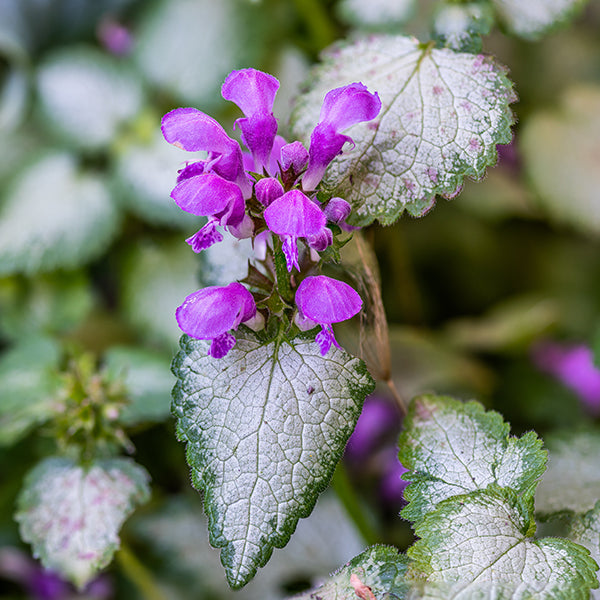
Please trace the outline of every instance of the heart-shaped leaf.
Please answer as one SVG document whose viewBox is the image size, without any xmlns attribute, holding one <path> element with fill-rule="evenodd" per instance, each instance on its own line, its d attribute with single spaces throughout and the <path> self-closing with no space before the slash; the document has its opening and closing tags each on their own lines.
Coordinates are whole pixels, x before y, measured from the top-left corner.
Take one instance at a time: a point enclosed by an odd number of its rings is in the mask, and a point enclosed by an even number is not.
<svg viewBox="0 0 600 600">
<path fill-rule="evenodd" d="M 362 361 L 334 348 L 324 357 L 313 340 L 299 338 L 289 341 L 262 343 L 250 332 L 238 332 L 236 346 L 221 360 L 207 355 L 210 342 L 181 337 L 182 350 L 174 360 L 173 369 L 178 379 L 173 395 L 173 409 L 178 421 L 177 432 L 180 440 L 187 442 L 187 457 L 195 487 L 204 492 L 205 509 L 208 516 L 211 545 L 223 548 L 221 556 L 231 587 L 241 587 L 268 561 L 274 548 L 286 545 L 300 518 L 309 516 L 320 492 L 326 487 L 360 412 L 365 397 L 375 386 Z"/>
<path fill-rule="evenodd" d="M 18 511 L 15 517 L 19 523 L 22 538 L 33 545 L 34 555 L 39 557 L 46 568 L 54 570 L 81 588 L 101 569 L 108 565 L 119 545 L 118 533 L 123 523 L 136 506 L 149 498 L 148 474 L 142 467 L 127 459 L 118 458 L 97 461 L 85 467 L 67 458 L 52 457 L 40 462 L 28 475 L 18 501 Z"/>
<path fill-rule="evenodd" d="M 323 63 L 316 68 L 311 89 L 299 99 L 292 118 L 293 129 L 298 136 L 308 140 L 312 129 L 319 119 L 319 112 L 325 93 L 330 89 L 359 81 L 381 97 L 382 110 L 375 120 L 354 126 L 346 132 L 356 143 L 332 161 L 323 184 L 348 201 L 354 206 L 353 224 L 365 226 L 377 218 L 382 224 L 391 224 L 406 210 L 417 216 L 424 214 L 433 204 L 436 194 L 451 198 L 458 193 L 466 176 L 478 178 L 497 160 L 496 144 L 510 142 L 512 117 L 509 105 L 516 98 L 503 68 L 488 57 L 434 48 L 432 44 L 420 44 L 416 39 L 400 36 L 381 36 L 361 39 L 349 45 L 336 47 L 323 56 Z"/>
</svg>

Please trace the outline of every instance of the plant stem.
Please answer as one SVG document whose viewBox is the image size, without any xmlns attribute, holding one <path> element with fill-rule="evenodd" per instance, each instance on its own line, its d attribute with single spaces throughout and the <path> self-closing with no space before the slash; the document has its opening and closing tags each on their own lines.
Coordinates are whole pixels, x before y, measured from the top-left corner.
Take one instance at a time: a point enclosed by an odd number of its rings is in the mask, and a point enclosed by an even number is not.
<svg viewBox="0 0 600 600">
<path fill-rule="evenodd" d="M 141 596 L 147 600 L 167 600 L 166 594 L 161 590 L 159 585 L 153 576 L 150 570 L 145 567 L 124 543 L 121 547 L 116 556 L 118 563 L 125 574 L 129 579 L 141 592 Z"/>
<path fill-rule="evenodd" d="M 377 532 L 372 518 L 368 518 L 362 506 L 362 503 L 350 481 L 345 466 L 341 460 L 337 466 L 332 479 L 332 485 L 338 497 L 366 543 L 370 545 L 377 543 L 380 538 Z"/>
</svg>

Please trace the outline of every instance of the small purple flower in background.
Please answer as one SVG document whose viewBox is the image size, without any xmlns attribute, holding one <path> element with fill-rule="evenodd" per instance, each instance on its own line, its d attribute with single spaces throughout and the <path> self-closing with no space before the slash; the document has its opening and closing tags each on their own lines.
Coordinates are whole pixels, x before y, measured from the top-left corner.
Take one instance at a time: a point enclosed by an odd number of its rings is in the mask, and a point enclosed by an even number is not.
<svg viewBox="0 0 600 600">
<path fill-rule="evenodd" d="M 320 207 L 299 190 L 291 190 L 273 201 L 264 211 L 264 218 L 269 229 L 274 233 L 281 236 L 283 243 L 283 251 L 286 258 L 287 268 L 290 273 L 293 267 L 299 270 L 298 259 L 297 239 L 314 236 L 322 232 L 326 225 L 326 218 Z"/>
<path fill-rule="evenodd" d="M 539 369 L 555 377 L 566 387 L 573 391 L 589 411 L 595 415 L 600 415 L 600 370 L 594 365 L 594 356 L 592 350 L 584 345 L 572 345 L 560 344 L 555 342 L 545 341 L 535 345 L 532 350 L 532 357 L 534 362 Z"/>
<path fill-rule="evenodd" d="M 311 276 L 303 280 L 296 291 L 296 303 L 302 316 L 309 319 L 322 326 L 322 331 L 316 336 L 315 340 L 320 347 L 322 356 L 326 355 L 332 344 L 339 348 L 332 329 L 331 324 L 349 319 L 358 313 L 362 307 L 362 301 L 359 295 L 352 287 L 345 283 L 325 276 Z"/>
<path fill-rule="evenodd" d="M 330 162 L 341 152 L 345 142 L 353 143 L 353 139 L 338 132 L 355 124 L 374 119 L 379 113 L 381 109 L 381 102 L 377 93 L 371 94 L 362 83 L 354 83 L 349 85 L 331 90 L 325 97 L 320 114 L 320 121 L 312 132 L 309 153 L 308 169 L 303 178 L 303 189 L 307 191 L 314 190 L 322 178 Z"/>
<path fill-rule="evenodd" d="M 374 475 L 378 481 L 379 496 L 384 504 L 395 509 L 404 501 L 403 492 L 408 483 L 400 477 L 407 471 L 398 459 L 398 450 L 395 443 L 401 426 L 401 417 L 396 407 L 383 397 L 374 396 L 367 398 L 355 429 L 347 444 L 344 457 L 357 476 Z"/>
<path fill-rule="evenodd" d="M 208 354 L 215 358 L 222 358 L 232 349 L 236 342 L 235 337 L 228 331 L 237 329 L 240 324 L 253 318 L 256 313 L 256 305 L 252 295 L 243 285 L 238 282 L 234 282 L 225 287 L 212 286 L 204 288 L 187 296 L 184 302 L 176 311 L 176 317 L 179 327 L 190 336 L 199 339 L 208 339 L 212 341 Z"/>
<path fill-rule="evenodd" d="M 124 56 L 130 53 L 133 47 L 133 37 L 130 30 L 123 25 L 112 19 L 108 18 L 101 21 L 97 31 L 97 35 L 99 40 L 106 50 L 112 54 L 119 56 Z"/>
<path fill-rule="evenodd" d="M 234 102 L 242 111 L 246 117 L 236 121 L 242 132 L 242 139 L 251 152 L 254 162 L 255 171 L 260 171 L 269 167 L 271 153 L 277 130 L 277 122 L 272 112 L 274 100 L 280 84 L 275 77 L 254 69 L 243 69 L 229 74 L 224 83 L 221 92 L 224 99 Z"/>
</svg>

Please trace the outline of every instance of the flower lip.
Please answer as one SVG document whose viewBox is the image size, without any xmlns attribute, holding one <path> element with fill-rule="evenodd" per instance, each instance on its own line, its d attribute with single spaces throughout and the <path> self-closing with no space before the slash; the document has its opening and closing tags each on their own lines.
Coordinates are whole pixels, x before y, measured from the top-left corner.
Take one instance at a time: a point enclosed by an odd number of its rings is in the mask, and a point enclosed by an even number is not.
<svg viewBox="0 0 600 600">
<path fill-rule="evenodd" d="M 218 337 L 232 329 L 237 329 L 241 322 L 248 320 L 256 314 L 256 305 L 250 292 L 241 283 L 234 282 L 225 287 L 212 286 L 201 289 L 187 296 L 183 303 L 176 311 L 176 319 L 180 329 L 192 337 L 199 339 L 214 339 Z"/>
<path fill-rule="evenodd" d="M 318 234 L 326 224 L 326 218 L 320 207 L 299 190 L 295 189 L 287 192 L 275 200 L 264 210 L 264 217 L 268 227 L 274 234 L 298 237 L 306 237 Z"/>
<path fill-rule="evenodd" d="M 357 314 L 362 309 L 362 300 L 357 292 L 349 285 L 344 282 L 325 276 L 324 275 L 306 277 L 298 287 L 295 298 L 297 306 L 304 316 L 322 325 L 328 325 L 346 320 Z"/>
</svg>

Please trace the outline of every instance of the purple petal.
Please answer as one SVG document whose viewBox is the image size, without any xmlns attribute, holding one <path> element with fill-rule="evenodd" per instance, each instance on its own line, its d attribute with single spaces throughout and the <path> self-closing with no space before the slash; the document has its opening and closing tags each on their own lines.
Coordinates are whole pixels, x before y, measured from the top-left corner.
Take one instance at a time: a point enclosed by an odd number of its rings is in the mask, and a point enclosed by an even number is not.
<svg viewBox="0 0 600 600">
<path fill-rule="evenodd" d="M 195 253 L 198 253 L 223 240 L 223 236 L 216 228 L 216 224 L 214 220 L 208 220 L 210 221 L 195 234 L 185 240 L 192 248 Z"/>
<path fill-rule="evenodd" d="M 332 231 L 328 227 L 324 227 L 318 234 L 311 236 L 307 237 L 307 243 L 310 247 L 318 252 L 322 252 L 329 246 L 333 243 L 333 236 Z"/>
<path fill-rule="evenodd" d="M 281 150 L 287 143 L 285 139 L 281 136 L 277 135 L 274 141 L 270 159 L 268 172 L 273 178 L 279 173 L 280 169 L 279 161 L 280 159 Z"/>
<path fill-rule="evenodd" d="M 299 190 L 291 190 L 273 201 L 264 211 L 264 218 L 270 230 L 279 235 L 288 235 L 296 237 L 307 237 L 319 233 L 326 224 L 326 218 L 320 207 Z"/>
<path fill-rule="evenodd" d="M 594 356 L 592 350 L 584 345 L 566 345 L 550 342 L 544 342 L 537 345 L 533 350 L 533 358 L 538 368 L 554 376 L 565 386 L 573 391 L 592 413 L 600 413 L 600 371 L 594 363 Z"/>
<path fill-rule="evenodd" d="M 286 260 L 286 264 L 288 272 L 291 272 L 294 266 L 298 271 L 300 270 L 298 262 L 298 251 L 297 247 L 296 238 L 292 236 L 285 236 L 282 246 L 282 250 L 285 256 Z"/>
<path fill-rule="evenodd" d="M 258 201 L 266 207 L 270 205 L 274 199 L 281 197 L 284 193 L 284 188 L 278 180 L 274 178 L 262 178 L 255 185 L 255 194 Z"/>
<path fill-rule="evenodd" d="M 400 505 L 404 500 L 404 490 L 409 482 L 401 477 L 409 471 L 401 464 L 398 458 L 398 449 L 395 447 L 389 450 L 386 454 L 384 470 L 380 484 L 380 492 L 383 500 L 392 505 Z"/>
<path fill-rule="evenodd" d="M 224 333 L 214 338 L 208 351 L 208 355 L 218 359 L 222 358 L 227 355 L 229 351 L 233 348 L 236 342 L 235 338 L 232 334 L 228 333 Z"/>
<path fill-rule="evenodd" d="M 185 211 L 198 216 L 214 216 L 218 218 L 222 225 L 236 225 L 242 222 L 245 214 L 245 204 L 241 190 L 237 185 L 213 173 L 205 173 L 182 180 L 173 190 L 171 196 L 179 207 Z"/>
<path fill-rule="evenodd" d="M 322 325 L 343 321 L 350 318 L 359 312 L 362 306 L 362 300 L 356 291 L 346 283 L 321 275 L 305 278 L 298 287 L 295 298 L 296 303 L 303 315 Z"/>
<path fill-rule="evenodd" d="M 254 160 L 256 170 L 268 169 L 269 165 L 271 152 L 277 131 L 277 122 L 272 113 L 274 99 L 280 83 L 272 76 L 254 69 L 244 69 L 230 73 L 222 87 L 222 95 L 225 99 L 235 102 L 243 112 L 246 118 L 236 120 L 242 131 L 242 139 L 251 152 Z"/>
<path fill-rule="evenodd" d="M 222 87 L 221 92 L 224 99 L 234 102 L 243 112 L 247 116 L 263 113 L 272 113 L 275 96 L 279 87 L 279 81 L 274 77 L 266 73 L 250 68 L 230 72 Z"/>
<path fill-rule="evenodd" d="M 309 162 L 307 170 L 303 177 L 302 182 L 303 189 L 307 191 L 314 190 L 322 179 L 328 166 L 335 156 L 341 153 L 344 145 L 347 142 L 353 143 L 352 138 L 343 134 L 336 132 L 330 124 L 326 123 L 321 123 L 316 126 L 311 135 L 311 141 L 309 155 Z"/>
<path fill-rule="evenodd" d="M 206 164 L 206 161 L 199 161 L 197 162 L 189 163 L 182 169 L 178 171 L 177 184 L 184 180 L 200 174 L 204 173 Z"/>
<path fill-rule="evenodd" d="M 181 330 L 192 337 L 199 339 L 214 339 L 232 329 L 236 329 L 240 323 L 253 317 L 256 311 L 256 306 L 253 298 L 249 291 L 240 283 L 234 282 L 225 287 L 213 286 L 204 288 L 187 296 L 183 304 L 176 311 L 176 319 Z"/>
<path fill-rule="evenodd" d="M 318 345 L 320 347 L 321 355 L 325 356 L 330 349 L 332 344 L 339 348 L 340 347 L 336 340 L 332 330 L 331 326 L 323 326 L 322 331 L 317 334 L 315 338 L 315 341 Z"/>
<path fill-rule="evenodd" d="M 254 223 L 252 219 L 249 215 L 244 215 L 243 219 L 239 224 L 233 225 L 228 225 L 228 230 L 235 238 L 240 239 L 246 239 L 252 237 L 254 230 Z"/>
<path fill-rule="evenodd" d="M 220 124 L 211 117 L 194 108 L 177 108 L 163 116 L 161 124 L 161 130 L 166 141 L 184 150 L 192 152 L 202 150 L 222 154 L 232 154 L 241 151 L 237 142 L 229 137 Z"/>
<path fill-rule="evenodd" d="M 344 222 L 351 212 L 351 205 L 342 198 L 334 197 L 333 196 L 323 210 L 328 220 L 337 224 Z"/>
<path fill-rule="evenodd" d="M 381 102 L 377 93 L 371 94 L 363 83 L 352 83 L 352 84 L 331 90 L 325 97 L 320 114 L 320 123 L 325 122 L 331 124 L 336 131 L 340 131 L 360 122 L 373 120 L 381 111 Z"/>
<path fill-rule="evenodd" d="M 320 119 L 311 136 L 308 170 L 303 179 L 303 190 L 313 190 L 321 180 L 327 167 L 333 158 L 342 151 L 342 147 L 346 141 L 352 142 L 351 138 L 341 135 L 340 131 L 352 125 L 375 118 L 381 109 L 381 102 L 377 93 L 371 94 L 361 82 L 352 84 L 331 90 L 325 97 L 321 110 Z"/>
<path fill-rule="evenodd" d="M 280 149 L 281 165 L 282 169 L 286 171 L 291 168 L 297 176 L 307 164 L 309 156 L 308 152 L 304 147 L 301 142 L 297 141 L 285 145 Z"/>
</svg>

